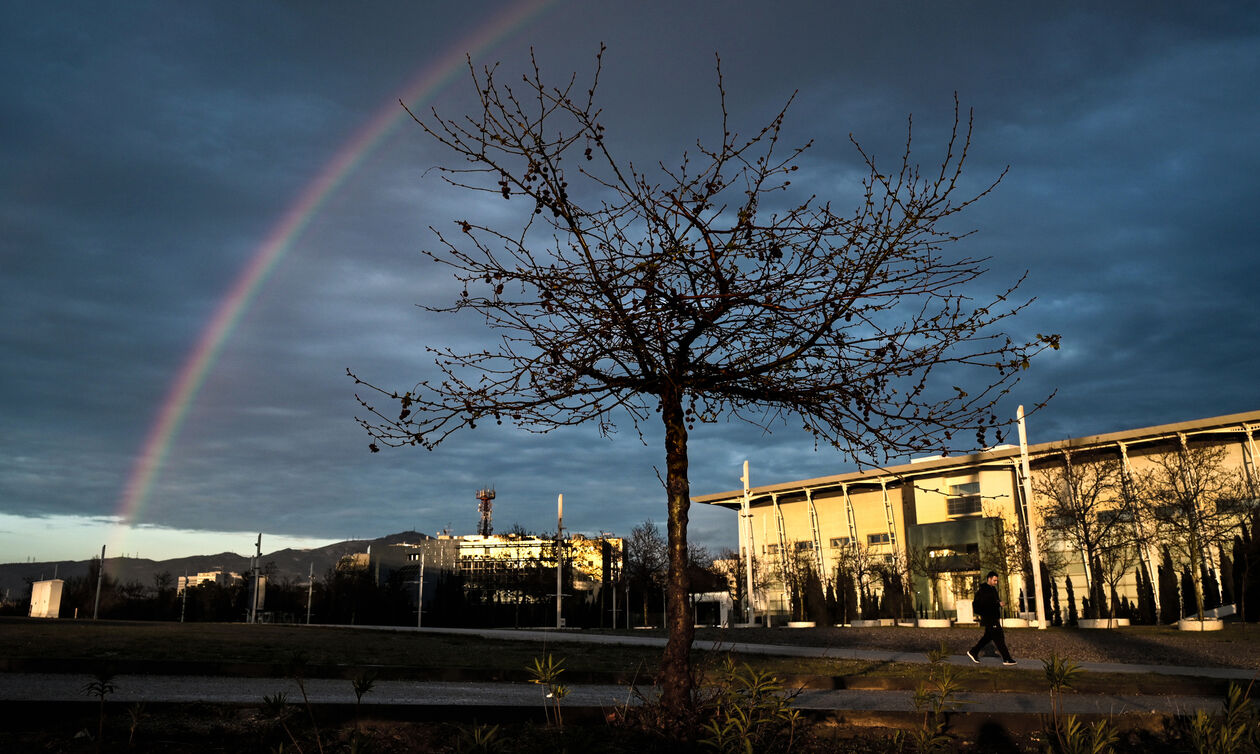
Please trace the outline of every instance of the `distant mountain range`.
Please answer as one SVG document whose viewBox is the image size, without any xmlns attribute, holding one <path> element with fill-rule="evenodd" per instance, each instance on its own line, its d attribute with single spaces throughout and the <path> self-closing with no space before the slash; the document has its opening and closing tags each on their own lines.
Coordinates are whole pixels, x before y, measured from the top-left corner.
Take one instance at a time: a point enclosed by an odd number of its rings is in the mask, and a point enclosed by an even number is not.
<svg viewBox="0 0 1260 754">
<path fill-rule="evenodd" d="M 262 565 L 274 564 L 274 579 L 305 583 L 312 567 L 318 580 L 345 555 L 367 551 L 369 547 L 407 542 L 418 542 L 430 536 L 413 531 L 405 531 L 370 540 L 348 540 L 313 549 L 302 550 L 287 548 L 262 555 Z M 122 557 L 106 557 L 105 573 L 122 583 L 137 582 L 145 586 L 153 586 L 155 576 L 164 572 L 176 577 L 217 570 L 244 573 L 250 568 L 250 557 L 228 552 L 211 555 L 198 555 L 159 561 L 147 559 Z M 65 580 L 86 576 L 91 560 L 56 561 L 0 564 L 0 596 L 21 599 L 27 596 L 28 581 L 57 578 Z"/>
</svg>

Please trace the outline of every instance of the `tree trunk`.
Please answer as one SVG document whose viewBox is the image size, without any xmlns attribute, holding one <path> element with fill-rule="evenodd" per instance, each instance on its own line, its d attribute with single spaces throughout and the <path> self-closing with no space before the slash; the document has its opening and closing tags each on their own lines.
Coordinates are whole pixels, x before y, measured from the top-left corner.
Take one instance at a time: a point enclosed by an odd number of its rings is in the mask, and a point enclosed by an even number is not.
<svg viewBox="0 0 1260 754">
<path fill-rule="evenodd" d="M 1204 603 L 1202 577 L 1204 566 L 1203 549 L 1196 531 L 1192 531 L 1190 539 L 1190 546 L 1189 550 L 1191 570 L 1191 579 L 1197 604 L 1197 615 L 1200 622 L 1204 621 Z"/>
<path fill-rule="evenodd" d="M 666 587 L 667 603 L 666 623 L 668 639 L 662 662 L 660 682 L 664 707 L 678 723 L 683 723 L 692 708 L 694 680 L 691 673 L 690 650 L 694 635 L 694 625 L 687 603 L 687 529 L 690 503 L 688 474 L 687 431 L 680 395 L 672 394 L 661 397 L 663 423 L 665 427 L 667 504 L 668 508 L 667 535 L 668 566 Z"/>
</svg>

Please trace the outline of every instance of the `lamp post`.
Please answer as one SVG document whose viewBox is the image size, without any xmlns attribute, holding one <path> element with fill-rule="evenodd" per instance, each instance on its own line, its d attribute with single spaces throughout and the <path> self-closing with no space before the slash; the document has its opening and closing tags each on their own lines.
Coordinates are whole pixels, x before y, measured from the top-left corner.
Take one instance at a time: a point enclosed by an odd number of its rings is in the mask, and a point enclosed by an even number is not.
<svg viewBox="0 0 1260 754">
<path fill-rule="evenodd" d="M 563 624 L 562 609 L 562 578 L 563 544 L 562 534 L 563 528 L 563 494 L 558 494 L 557 530 L 556 535 L 556 628 L 561 629 Z"/>
<path fill-rule="evenodd" d="M 417 610 L 417 627 L 422 628 L 423 592 L 425 561 L 425 552 L 421 550 L 418 575 Z"/>
<path fill-rule="evenodd" d="M 1022 482 L 1024 494 L 1025 512 L 1033 574 L 1036 610 L 1039 630 L 1047 629 L 1043 593 L 1043 587 L 1041 575 L 1039 547 L 1032 500 L 1032 488 L 1024 412 L 1024 407 L 1020 405 L 1017 411 L 1017 416 L 1021 457 Z"/>
<path fill-rule="evenodd" d="M 253 585 L 250 612 L 250 618 L 249 622 L 252 624 L 257 622 L 257 613 L 259 597 L 259 569 L 261 558 L 261 534 L 259 532 L 256 543 L 256 553 L 253 564 Z"/>
<path fill-rule="evenodd" d="M 743 485 L 740 519 L 744 542 L 742 544 L 745 551 L 745 619 L 746 623 L 752 623 L 754 606 L 753 595 L 753 537 L 750 504 L 751 497 L 750 487 L 749 463 L 746 459 L 743 463 L 743 474 L 741 478 Z"/>
<path fill-rule="evenodd" d="M 98 578 L 94 605 L 93 620 L 97 619 L 98 615 L 100 596 L 102 586 L 105 561 L 106 546 L 102 545 L 100 564 L 98 571 Z"/>
</svg>

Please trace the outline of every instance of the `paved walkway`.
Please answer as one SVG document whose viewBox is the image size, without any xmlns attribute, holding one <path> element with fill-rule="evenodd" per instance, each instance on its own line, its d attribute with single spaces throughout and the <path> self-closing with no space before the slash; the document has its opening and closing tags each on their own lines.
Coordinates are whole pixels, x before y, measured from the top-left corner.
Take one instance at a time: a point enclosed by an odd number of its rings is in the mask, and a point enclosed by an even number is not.
<svg viewBox="0 0 1260 754">
<path fill-rule="evenodd" d="M 115 677 L 111 702 L 191 702 L 252 704 L 283 691 L 292 703 L 301 701 L 301 691 L 293 679 L 124 674 Z M 448 706 L 502 708 L 540 707 L 543 702 L 541 687 L 524 683 L 381 681 L 363 699 L 368 705 Z M 1218 697 L 1146 695 L 1067 694 L 1063 702 L 1065 712 L 1084 714 L 1187 714 L 1199 709 L 1219 712 L 1223 701 Z M 93 678 L 88 674 L 0 673 L 0 701 L 88 702 L 84 688 Z M 803 689 L 796 698 L 795 706 L 807 710 L 912 712 L 912 691 L 851 689 L 837 690 Z M 526 630 L 370 627 L 374 629 L 469 635 L 499 640 L 663 646 L 665 640 L 659 637 L 602 635 L 550 630 Z M 880 662 L 925 663 L 923 653 L 763 644 L 723 643 L 716 648 L 751 654 L 851 659 Z M 963 692 L 958 698 L 965 703 L 960 711 L 993 714 L 1044 714 L 1050 712 L 1047 693 L 995 693 Z M 1249 680 L 1257 674 L 1248 670 L 1082 662 L 1081 668 L 1099 673 L 1155 673 L 1223 679 Z M 634 695 L 626 686 L 609 684 L 576 684 L 563 704 L 570 708 L 606 708 L 636 703 Z M 350 680 L 310 679 L 305 682 L 306 693 L 314 704 L 355 704 L 355 698 Z M 966 656 L 949 658 L 949 662 L 971 666 Z M 697 642 L 696 649 L 714 650 L 713 642 Z M 1038 670 L 1041 663 L 1028 663 Z"/>
<path fill-rule="evenodd" d="M 293 704 L 302 702 L 301 690 L 293 679 L 131 675 L 114 677 L 115 690 L 107 699 L 112 703 L 209 703 L 258 704 L 264 697 L 283 692 Z M 511 708 L 540 707 L 544 701 L 540 686 L 524 683 L 377 681 L 363 703 L 382 706 L 445 706 Z M 1069 694 L 1064 697 L 1064 711 L 1080 714 L 1115 714 L 1138 713 L 1184 714 L 1199 709 L 1219 712 L 1223 700 L 1214 697 L 1121 695 L 1111 696 Z M 91 702 L 83 687 L 94 679 L 88 674 L 0 673 L 0 701 Z M 808 710 L 913 712 L 913 692 L 904 690 L 805 690 L 797 696 L 793 706 Z M 1044 714 L 1050 712 L 1048 694 L 963 692 L 958 698 L 964 703 L 959 711 L 1008 714 Z M 572 686 L 563 703 L 567 708 L 607 708 L 636 704 L 636 699 L 626 686 L 607 684 L 581 684 Z M 336 679 L 308 679 L 304 684 L 311 703 L 352 705 L 356 702 L 351 681 Z"/>
<path fill-rule="evenodd" d="M 924 652 L 905 652 L 884 650 L 771 644 L 697 642 L 692 645 L 695 650 L 726 650 L 746 654 L 855 660 L 871 662 L 923 663 L 927 661 Z M 631 636 L 587 633 L 564 630 L 540 630 L 388 627 L 372 627 L 372 629 L 453 634 L 505 640 L 605 644 L 664 647 L 665 639 L 653 636 Z M 1077 664 L 1083 671 L 1100 673 L 1158 674 L 1244 681 L 1256 679 L 1260 672 L 1247 669 L 1113 663 L 1082 662 Z M 951 664 L 970 667 L 974 664 L 964 655 L 955 655 L 945 661 Z M 1019 667 L 1041 670 L 1040 660 L 1032 659 L 1020 663 Z M 999 659 L 982 657 L 982 665 L 998 665 Z"/>
</svg>

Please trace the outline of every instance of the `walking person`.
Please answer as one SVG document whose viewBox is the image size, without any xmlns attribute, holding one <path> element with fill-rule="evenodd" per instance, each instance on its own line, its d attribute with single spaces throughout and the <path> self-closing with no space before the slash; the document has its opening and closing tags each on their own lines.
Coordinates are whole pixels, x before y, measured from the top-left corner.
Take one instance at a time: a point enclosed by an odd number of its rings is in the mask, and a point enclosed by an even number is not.
<svg viewBox="0 0 1260 754">
<path fill-rule="evenodd" d="M 1007 647 L 1001 622 L 1001 610 L 1004 604 L 1000 599 L 997 589 L 998 574 L 991 570 L 987 575 L 984 583 L 980 585 L 973 601 L 973 610 L 985 631 L 979 642 L 966 654 L 973 662 L 979 663 L 978 657 L 981 650 L 992 640 L 1003 659 L 1003 665 L 1008 666 L 1017 665 Z"/>
</svg>

